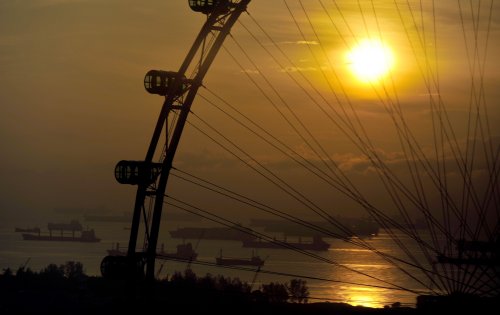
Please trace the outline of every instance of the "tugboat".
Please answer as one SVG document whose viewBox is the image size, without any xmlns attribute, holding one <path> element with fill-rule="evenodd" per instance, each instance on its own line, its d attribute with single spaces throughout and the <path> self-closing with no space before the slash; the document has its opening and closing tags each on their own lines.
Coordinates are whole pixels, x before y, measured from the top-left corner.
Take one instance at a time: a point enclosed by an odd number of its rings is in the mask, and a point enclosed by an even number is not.
<svg viewBox="0 0 500 315">
<path fill-rule="evenodd" d="M 125 250 L 121 250 L 120 247 L 119 243 L 116 243 L 116 247 L 112 247 L 112 248 L 107 250 L 108 254 L 108 255 L 113 256 L 124 256 L 126 255 L 126 251 Z"/>
</svg>

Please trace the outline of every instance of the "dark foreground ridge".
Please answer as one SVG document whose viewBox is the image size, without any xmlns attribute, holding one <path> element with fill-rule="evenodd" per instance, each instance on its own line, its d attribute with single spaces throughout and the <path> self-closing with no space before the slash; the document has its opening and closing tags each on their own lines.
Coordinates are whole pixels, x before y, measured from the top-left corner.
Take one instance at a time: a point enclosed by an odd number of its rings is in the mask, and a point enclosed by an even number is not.
<svg viewBox="0 0 500 315">
<path fill-rule="evenodd" d="M 422 310 L 395 305 L 384 308 L 373 308 L 354 306 L 343 303 L 306 303 L 308 298 L 294 297 L 283 290 L 286 286 L 278 284 L 263 285 L 262 289 L 252 291 L 249 285 L 236 279 L 207 275 L 201 279 L 188 270 L 184 274 L 176 273 L 167 280 L 160 280 L 150 283 L 143 281 L 111 280 L 100 277 L 93 277 L 84 275 L 82 264 L 70 262 L 60 266 L 50 265 L 38 273 L 20 268 L 15 274 L 7 268 L 0 277 L 0 314 L 146 314 L 150 313 L 163 314 L 181 313 L 186 314 L 285 314 L 289 315 L 300 314 L 424 314 L 455 313 L 459 310 L 464 311 L 464 305 L 454 307 L 452 302 L 444 308 L 432 308 L 432 304 L 426 304 Z M 482 309 L 474 309 L 479 314 L 494 314 L 498 309 L 498 303 L 495 307 L 483 305 Z"/>
</svg>

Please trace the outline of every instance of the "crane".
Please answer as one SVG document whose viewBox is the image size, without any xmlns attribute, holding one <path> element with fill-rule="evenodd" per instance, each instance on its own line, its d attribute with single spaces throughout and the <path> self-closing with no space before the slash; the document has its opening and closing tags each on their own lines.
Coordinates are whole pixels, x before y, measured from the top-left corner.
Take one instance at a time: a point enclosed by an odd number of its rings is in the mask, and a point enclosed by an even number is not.
<svg viewBox="0 0 500 315">
<path fill-rule="evenodd" d="M 156 250 L 166 187 L 173 161 L 190 109 L 205 76 L 232 27 L 239 17 L 246 9 L 251 0 L 187 0 L 191 10 L 207 15 L 207 19 L 194 42 L 178 71 L 151 70 L 146 73 L 144 80 L 144 85 L 147 92 L 165 97 L 144 161 L 123 160 L 118 162 L 115 168 L 115 178 L 120 184 L 137 185 L 137 190 L 134 206 L 127 256 L 105 256 L 101 263 L 101 272 L 104 277 L 125 278 L 144 278 L 154 280 L 155 270 Z M 145 229 L 144 250 L 140 252 L 136 252 L 139 230 L 142 221 Z M 159 161 L 154 161 L 161 135 L 165 129 L 166 139 L 164 148 L 160 154 Z M 170 113 L 176 114 L 177 119 L 172 121 L 173 126 L 167 126 Z M 146 204 L 152 205 L 152 217 L 147 217 L 146 211 Z M 188 79 L 186 75 L 188 70 L 192 70 L 192 75 Z M 167 131 L 169 127 L 173 130 L 170 139 Z"/>
</svg>

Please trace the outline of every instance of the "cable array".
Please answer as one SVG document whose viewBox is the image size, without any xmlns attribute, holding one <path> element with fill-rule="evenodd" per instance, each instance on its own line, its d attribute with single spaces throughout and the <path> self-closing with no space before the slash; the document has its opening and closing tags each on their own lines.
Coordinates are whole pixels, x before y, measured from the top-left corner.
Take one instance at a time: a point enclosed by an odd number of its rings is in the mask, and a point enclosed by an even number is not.
<svg viewBox="0 0 500 315">
<path fill-rule="evenodd" d="M 335 216 L 331 207 L 326 207 L 270 163 L 244 146 L 221 126 L 217 126 L 195 109 L 191 112 L 188 125 L 243 166 L 295 203 L 305 212 L 330 224 L 328 228 L 256 199 L 248 197 L 179 167 L 171 169 L 175 179 L 272 216 L 329 237 L 341 239 L 357 247 L 368 250 L 431 294 L 469 293 L 484 296 L 498 295 L 500 291 L 498 272 L 498 248 L 500 225 L 500 200 L 499 175 L 500 145 L 495 142 L 498 132 L 491 123 L 487 88 L 488 50 L 493 40 L 495 6 L 493 0 L 477 2 L 458 0 L 453 9 L 460 28 L 465 72 L 471 81 L 467 85 L 468 98 L 463 109 L 449 93 L 442 58 L 446 50 L 441 32 L 442 3 L 434 1 L 387 1 L 383 6 L 372 0 L 360 0 L 347 2 L 322 0 L 282 0 L 279 7 L 281 18 L 288 21 L 287 28 L 297 41 L 305 46 L 303 58 L 313 65 L 314 76 L 299 67 L 301 62 L 266 24 L 253 15 L 251 8 L 223 48 L 225 55 L 247 81 L 241 85 L 256 91 L 253 102 L 274 111 L 273 119 L 286 127 L 282 133 L 253 118 L 238 104 L 208 86 L 202 87 L 198 96 L 206 111 L 211 110 L 230 122 L 254 141 L 300 170 L 307 179 L 356 205 L 388 235 L 398 254 L 383 252 L 361 237 Z M 415 75 L 425 94 L 417 104 L 410 104 L 400 84 L 397 71 L 391 70 L 386 78 L 366 85 L 373 98 L 362 106 L 331 54 L 331 38 L 335 38 L 338 46 L 349 52 L 364 38 L 375 38 L 386 44 L 392 40 L 386 26 L 389 22 L 397 26 L 400 38 L 411 53 L 406 60 L 414 66 Z M 377 182 L 377 189 L 384 192 L 385 203 L 373 199 L 354 177 L 352 169 L 343 167 L 336 155 L 336 151 L 304 116 L 304 107 L 286 93 L 290 89 L 301 95 L 300 100 L 307 100 L 307 112 L 342 138 L 367 166 L 366 170 Z M 423 292 L 391 282 L 310 252 L 301 250 L 281 242 L 282 246 L 320 262 L 341 268 L 376 281 L 380 287 L 419 294 Z M 216 214 L 217 210 L 209 210 L 176 197 L 169 193 L 166 204 L 225 226 L 235 227 L 235 222 Z M 384 128 L 392 131 L 387 136 L 396 145 L 389 152 L 375 136 L 367 121 L 366 106 L 389 123 Z M 410 111 L 412 105 L 426 114 L 429 131 L 418 129 Z M 491 255 L 481 251 L 480 257 L 465 248 L 482 242 L 496 245 Z M 452 263 L 454 257 L 473 260 L 488 258 L 487 264 Z M 243 232 L 251 231 L 253 236 L 277 243 L 270 235 L 245 228 Z M 302 278 L 345 283 L 342 279 L 334 280 L 302 274 Z M 455 117 L 458 110 L 464 113 L 465 123 L 458 125 Z M 269 63 L 263 64 L 253 53 L 265 56 Z M 478 174 L 484 177 L 483 182 L 477 179 Z M 417 228 L 417 217 L 423 226 Z M 264 271 L 273 274 L 283 274 L 275 271 Z M 276 82 L 278 72 L 282 81 Z M 398 157 L 391 160 L 389 153 Z"/>
</svg>

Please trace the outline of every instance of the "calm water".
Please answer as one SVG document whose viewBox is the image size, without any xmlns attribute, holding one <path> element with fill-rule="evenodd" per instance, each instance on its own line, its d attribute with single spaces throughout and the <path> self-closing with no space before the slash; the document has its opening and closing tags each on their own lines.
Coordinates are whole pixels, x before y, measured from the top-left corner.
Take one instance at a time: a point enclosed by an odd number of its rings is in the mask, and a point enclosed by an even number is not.
<svg viewBox="0 0 500 315">
<path fill-rule="evenodd" d="M 398 302 L 415 307 L 416 297 L 414 293 L 377 287 L 368 287 L 357 284 L 371 284 L 379 286 L 391 286 L 335 264 L 338 263 L 366 274 L 403 287 L 417 290 L 422 288 L 414 281 L 408 280 L 408 276 L 370 251 L 362 249 L 341 240 L 326 238 L 332 247 L 326 252 L 314 252 L 318 255 L 334 262 L 328 263 L 289 250 L 279 249 L 258 249 L 257 254 L 266 261 L 263 270 L 330 280 L 305 279 L 309 288 L 311 301 L 326 300 L 333 302 L 347 302 L 351 304 L 378 307 Z M 0 270 L 9 267 L 15 270 L 24 265 L 37 272 L 51 263 L 62 264 L 68 261 L 78 261 L 83 263 L 85 271 L 88 275 L 100 275 L 99 266 L 103 257 L 107 254 L 106 250 L 111 248 L 118 242 L 122 246 L 127 246 L 129 233 L 128 223 L 88 222 L 81 220 L 83 225 L 95 229 L 97 237 L 103 240 L 98 243 L 24 241 L 21 234 L 14 231 L 14 227 L 30 227 L 37 226 L 46 231 L 47 222 L 33 222 L 20 225 L 13 222 L 4 222 L 0 228 Z M 185 242 L 192 242 L 198 253 L 198 260 L 214 263 L 221 250 L 224 256 L 243 257 L 251 257 L 252 249 L 240 247 L 242 243 L 235 241 L 187 240 Z M 194 264 L 190 266 L 199 277 L 208 274 L 235 277 L 253 284 L 253 288 L 258 288 L 260 284 L 274 282 L 285 283 L 294 277 L 227 269 L 213 266 L 204 266 Z M 169 238 L 168 231 L 180 227 L 197 225 L 190 222 L 172 222 L 163 224 L 159 244 L 164 244 L 166 251 L 173 252 L 175 248 L 182 240 Z M 382 234 L 367 241 L 380 251 L 395 254 L 399 251 L 392 245 L 392 241 L 387 235 Z M 187 267 L 187 263 L 159 261 L 157 267 L 161 266 L 160 277 L 166 277 L 176 271 L 182 271 Z M 413 271 L 405 267 L 408 272 Z"/>
</svg>

